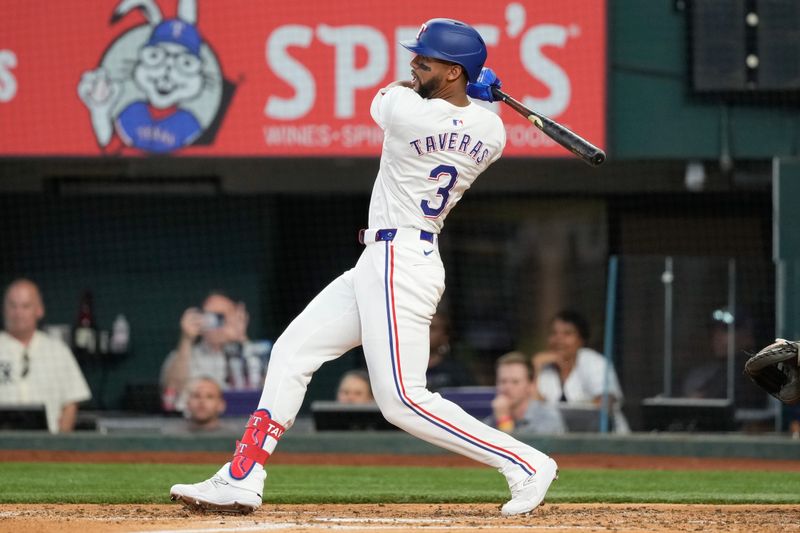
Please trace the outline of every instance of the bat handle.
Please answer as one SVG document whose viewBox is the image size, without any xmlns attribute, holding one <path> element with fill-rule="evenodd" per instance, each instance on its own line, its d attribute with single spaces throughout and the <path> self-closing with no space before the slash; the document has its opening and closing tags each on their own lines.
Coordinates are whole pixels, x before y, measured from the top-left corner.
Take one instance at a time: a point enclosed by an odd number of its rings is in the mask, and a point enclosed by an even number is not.
<svg viewBox="0 0 800 533">
<path fill-rule="evenodd" d="M 509 96 L 497 87 L 495 86 L 491 86 L 491 91 L 495 101 L 500 101 L 507 102 L 509 97 Z"/>
</svg>

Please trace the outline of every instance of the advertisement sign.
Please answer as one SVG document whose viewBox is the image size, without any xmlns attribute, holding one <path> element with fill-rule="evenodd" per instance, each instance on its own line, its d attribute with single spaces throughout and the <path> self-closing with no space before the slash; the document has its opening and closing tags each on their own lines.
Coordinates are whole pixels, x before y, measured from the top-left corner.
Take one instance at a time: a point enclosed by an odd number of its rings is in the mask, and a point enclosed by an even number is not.
<svg viewBox="0 0 800 533">
<path fill-rule="evenodd" d="M 470 0 L 438 2 L 433 12 L 428 1 L 412 0 L 391 4 L 363 0 L 335 2 L 323 1 L 275 2 L 188 0 L 105 1 L 89 0 L 1 0 L 4 15 L 0 18 L 0 156 L 143 156 L 159 154 L 181 156 L 378 156 L 383 134 L 369 116 L 369 105 L 376 91 L 396 79 L 409 79 L 411 55 L 397 41 L 414 38 L 422 22 L 435 16 L 449 16 L 471 24 L 482 34 L 489 50 L 487 64 L 500 75 L 504 90 L 531 108 L 552 117 L 602 147 L 605 141 L 606 33 L 604 0 L 565 0 L 492 3 Z M 511 110 L 495 103 L 486 104 L 501 115 L 509 133 L 505 156 L 567 157 L 568 153 Z"/>
</svg>

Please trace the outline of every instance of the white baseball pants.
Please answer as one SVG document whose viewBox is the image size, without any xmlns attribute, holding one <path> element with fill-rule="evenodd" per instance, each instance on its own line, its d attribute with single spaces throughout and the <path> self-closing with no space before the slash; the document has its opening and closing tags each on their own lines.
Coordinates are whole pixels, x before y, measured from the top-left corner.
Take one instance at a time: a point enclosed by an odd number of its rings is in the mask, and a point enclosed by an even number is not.
<svg viewBox="0 0 800 533">
<path fill-rule="evenodd" d="M 429 354 L 429 325 L 444 289 L 445 272 L 436 245 L 421 239 L 419 230 L 401 228 L 395 232 L 394 240 L 374 242 L 374 231 L 366 230 L 365 249 L 354 268 L 341 275 L 319 293 L 285 330 L 273 347 L 259 408 L 268 410 L 273 420 L 287 427 L 292 423 L 301 405 L 313 373 L 324 363 L 359 345 L 363 347 L 375 399 L 385 418 L 394 425 L 426 441 L 499 469 L 511 484 L 526 478 L 548 457 L 543 453 L 475 419 L 455 404 L 426 389 L 426 372 Z M 277 441 L 268 438 L 264 449 L 272 454 Z"/>
</svg>

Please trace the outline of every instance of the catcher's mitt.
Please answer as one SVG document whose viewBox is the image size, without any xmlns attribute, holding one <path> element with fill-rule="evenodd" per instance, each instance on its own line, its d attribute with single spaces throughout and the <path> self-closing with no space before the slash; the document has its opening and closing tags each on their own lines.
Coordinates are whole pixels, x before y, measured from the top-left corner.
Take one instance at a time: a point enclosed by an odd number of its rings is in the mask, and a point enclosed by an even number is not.
<svg viewBox="0 0 800 533">
<path fill-rule="evenodd" d="M 774 343 L 764 348 L 754 355 L 746 362 L 744 372 L 759 386 L 770 394 L 786 404 L 794 404 L 800 402 L 800 362 L 798 358 L 798 343 L 777 338 Z"/>
</svg>

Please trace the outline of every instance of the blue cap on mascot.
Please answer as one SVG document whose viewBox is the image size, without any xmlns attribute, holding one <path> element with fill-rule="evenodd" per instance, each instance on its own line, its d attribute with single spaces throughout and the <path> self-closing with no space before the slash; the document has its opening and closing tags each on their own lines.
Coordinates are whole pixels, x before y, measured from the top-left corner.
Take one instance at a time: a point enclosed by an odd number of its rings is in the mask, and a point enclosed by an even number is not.
<svg viewBox="0 0 800 533">
<path fill-rule="evenodd" d="M 200 35 L 195 26 L 179 19 L 168 19 L 158 24 L 154 29 L 148 41 L 147 45 L 153 45 L 161 43 L 172 43 L 181 45 L 188 49 L 192 54 L 199 57 L 202 40 Z"/>
</svg>

